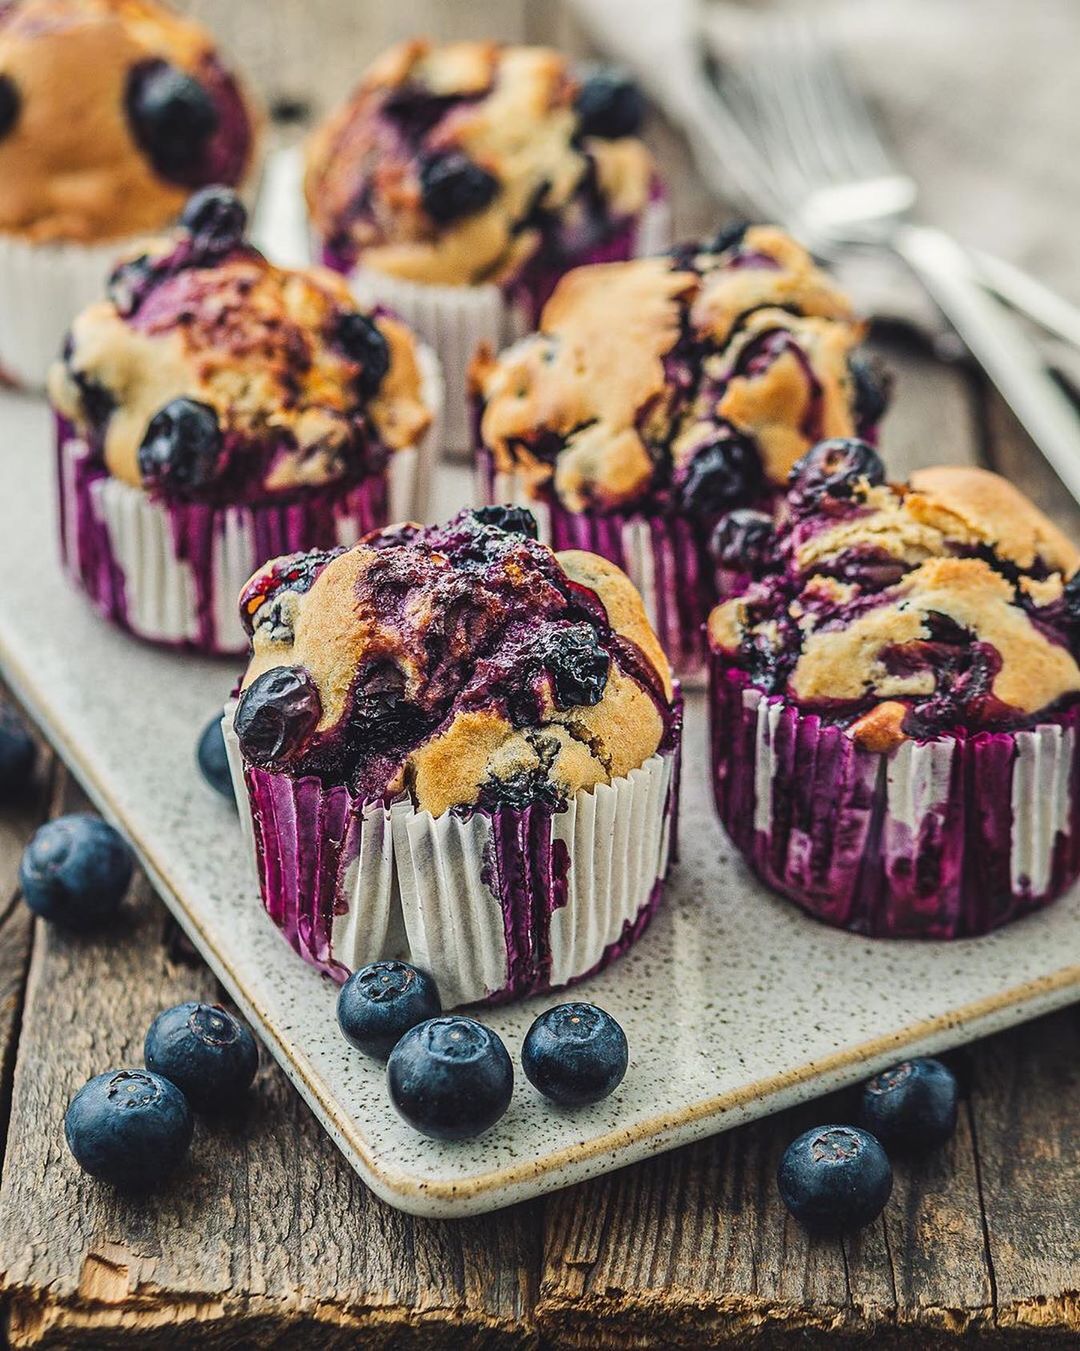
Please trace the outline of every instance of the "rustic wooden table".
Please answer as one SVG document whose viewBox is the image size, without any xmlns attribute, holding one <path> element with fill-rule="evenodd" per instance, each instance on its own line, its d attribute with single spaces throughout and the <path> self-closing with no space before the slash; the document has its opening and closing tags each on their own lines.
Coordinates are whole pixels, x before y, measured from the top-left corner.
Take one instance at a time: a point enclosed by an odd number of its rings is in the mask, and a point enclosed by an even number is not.
<svg viewBox="0 0 1080 1351">
<path fill-rule="evenodd" d="M 157 1010 L 183 999 L 220 996 L 213 979 L 142 879 L 135 885 L 125 925 L 96 938 L 74 938 L 32 922 L 16 888 L 20 850 L 38 822 L 82 801 L 63 766 L 45 750 L 34 800 L 0 811 L 0 1280 L 6 1333 L 12 1345 L 70 1347 L 513 1347 L 618 1348 L 816 1345 L 828 1339 L 918 1349 L 955 1343 L 1080 1346 L 1080 1010 L 1073 1008 L 976 1045 L 951 1057 L 965 1088 L 959 1130 L 947 1149 L 924 1165 L 898 1167 L 894 1196 L 878 1224 L 844 1242 L 809 1241 L 778 1204 L 773 1180 L 779 1152 L 798 1131 L 817 1121 L 848 1116 L 851 1104 L 840 1094 L 496 1216 L 456 1223 L 425 1221 L 396 1213 L 365 1190 L 276 1067 L 265 1063 L 244 1116 L 198 1128 L 191 1166 L 157 1196 L 128 1200 L 81 1177 L 64 1148 L 61 1123 L 66 1102 L 84 1080 L 110 1064 L 140 1062 L 142 1033 Z M 1080 514 L 975 374 L 892 340 L 881 343 L 899 381 L 884 440 L 894 474 L 943 458 L 986 463 L 1011 475 L 1070 531 L 1080 530 Z M 361 32 L 339 0 L 269 6 L 268 28 L 254 35 L 229 11 L 270 96 L 309 100 L 312 90 L 267 54 L 295 49 L 311 24 L 348 26 L 356 41 L 322 41 L 337 75 L 320 84 L 319 103 L 368 48 L 386 39 L 385 26 Z M 675 186 L 680 228 L 687 234 L 714 222 L 675 137 L 660 126 L 653 131 Z M 424 5 L 442 32 L 484 12 L 507 34 L 522 30 L 523 3 Z"/>
</svg>

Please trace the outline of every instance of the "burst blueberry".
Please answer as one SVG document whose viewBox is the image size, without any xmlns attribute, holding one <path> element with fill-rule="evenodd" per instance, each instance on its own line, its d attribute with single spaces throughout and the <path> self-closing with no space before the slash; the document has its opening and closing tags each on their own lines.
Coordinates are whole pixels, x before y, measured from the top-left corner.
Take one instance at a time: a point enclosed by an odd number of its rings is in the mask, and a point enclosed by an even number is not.
<svg viewBox="0 0 1080 1351">
<path fill-rule="evenodd" d="M 71 1101 L 64 1118 L 65 1136 L 69 1149 L 82 1169 L 93 1177 L 118 1187 L 143 1190 L 152 1187 L 176 1170 L 186 1155 L 193 1135 L 193 1118 L 185 1095 L 167 1079 L 151 1072 L 132 1069 L 117 1069 L 98 1075 L 83 1086 Z"/>
<path fill-rule="evenodd" d="M 681 476 L 678 485 L 679 497 L 684 510 L 693 515 L 706 516 L 719 514 L 756 496 L 761 487 L 761 466 L 756 450 L 744 438 L 721 428 L 716 437 L 698 450 Z"/>
<path fill-rule="evenodd" d="M 300 748 L 321 719 L 321 704 L 318 690 L 308 673 L 300 667 L 274 667 L 261 675 L 242 693 L 233 723 L 245 758 L 260 766 L 271 766 L 284 760 Z"/>
<path fill-rule="evenodd" d="M 782 1201 L 797 1221 L 813 1233 L 837 1235 L 864 1227 L 880 1214 L 892 1190 L 892 1170 L 883 1147 L 873 1135 L 852 1126 L 830 1125 L 810 1129 L 790 1144 L 783 1154 L 776 1177 Z"/>
<path fill-rule="evenodd" d="M 370 397 L 378 390 L 390 367 L 390 355 L 389 346 L 386 339 L 373 320 L 358 311 L 346 311 L 339 318 L 336 329 L 337 342 L 348 358 L 361 367 L 358 383 L 363 393 Z"/>
<path fill-rule="evenodd" d="M 645 102 L 635 82 L 623 72 L 612 68 L 603 68 L 589 75 L 580 88 L 575 104 L 582 135 L 606 139 L 613 139 L 635 135 L 640 130 L 645 114 Z"/>
<path fill-rule="evenodd" d="M 595 1103 L 609 1096 L 625 1077 L 628 1061 L 628 1043 L 622 1028 L 610 1014 L 594 1005 L 574 1002 L 559 1005 L 541 1014 L 531 1025 L 522 1047 L 522 1067 L 527 1078 L 544 1096 L 561 1106 L 575 1107 Z"/>
<path fill-rule="evenodd" d="M 491 505 L 472 509 L 472 514 L 482 525 L 494 527 L 509 533 L 519 534 L 534 540 L 538 539 L 538 527 L 533 513 L 526 508 L 514 505 Z"/>
<path fill-rule="evenodd" d="M 438 988 L 432 975 L 402 961 L 384 960 L 367 966 L 353 973 L 341 988 L 337 1003 L 337 1017 L 342 1034 L 349 1043 L 366 1054 L 385 1061 L 401 1037 L 412 1028 L 439 1015 L 442 1009 Z"/>
<path fill-rule="evenodd" d="M 162 61 L 152 61 L 136 67 L 129 78 L 126 103 L 135 139 L 161 176 L 178 184 L 195 184 L 208 145 L 218 126 L 219 118 L 214 102 L 198 80 L 187 73 Z"/>
<path fill-rule="evenodd" d="M 389 1094 L 396 1111 L 417 1131 L 434 1139 L 459 1140 L 481 1135 L 503 1117 L 512 1097 L 514 1073 L 509 1054 L 497 1034 L 476 1020 L 460 1015 L 434 1018 L 407 1031 L 390 1054 L 387 1070 Z"/>
<path fill-rule="evenodd" d="M 6 75 L 0 75 L 0 140 L 8 135 L 14 128 L 18 119 L 20 108 L 20 98 L 18 89 L 11 77 Z"/>
<path fill-rule="evenodd" d="M 952 1136 L 957 1125 L 958 1089 L 955 1075 L 937 1059 L 914 1058 L 883 1071 L 868 1081 L 863 1090 L 861 1105 L 861 1123 L 878 1138 L 889 1151 L 916 1154 L 937 1149 Z"/>
<path fill-rule="evenodd" d="M 223 442 L 216 412 L 207 404 L 180 396 L 167 404 L 152 419 L 138 451 L 139 470 L 146 485 L 180 493 L 207 487 L 217 477 Z"/>
<path fill-rule="evenodd" d="M 221 716 L 217 715 L 209 721 L 199 738 L 196 753 L 197 764 L 204 779 L 212 789 L 230 802 L 235 804 L 235 796 L 224 739 Z"/>
<path fill-rule="evenodd" d="M 540 660 L 551 676 L 556 706 L 562 709 L 596 705 L 603 697 L 609 675 L 610 657 L 601 645 L 597 633 L 589 624 L 582 623 L 557 628 L 542 639 Z"/>
<path fill-rule="evenodd" d="M 0 799 L 10 800 L 25 789 L 32 775 L 36 757 L 35 744 L 22 721 L 8 704 L 0 702 Z"/>
<path fill-rule="evenodd" d="M 793 500 L 800 508 L 815 506 L 827 497 L 837 500 L 851 499 L 866 486 L 878 486 L 885 482 L 884 466 L 874 447 L 861 439 L 837 437 L 820 442 L 798 461 L 791 470 L 789 482 Z"/>
<path fill-rule="evenodd" d="M 157 1015 L 147 1032 L 144 1043 L 144 1057 L 147 1069 L 167 1079 L 179 1089 L 193 1106 L 206 1112 L 231 1107 L 247 1092 L 258 1068 L 259 1058 L 257 1044 L 248 1026 L 221 1006 L 189 1001 L 165 1010 Z"/>
<path fill-rule="evenodd" d="M 724 225 L 713 238 L 708 247 L 708 251 L 713 254 L 719 255 L 740 247 L 747 231 L 750 227 L 750 223 L 742 219 L 736 219 Z"/>
<path fill-rule="evenodd" d="M 420 170 L 421 201 L 424 211 L 438 224 L 449 224 L 457 220 L 477 213 L 487 207 L 497 194 L 500 186 L 494 176 L 459 151 L 452 151 L 428 157 L 422 164 Z"/>
<path fill-rule="evenodd" d="M 219 256 L 230 252 L 243 242 L 247 226 L 247 210 L 237 193 L 226 187 L 212 185 L 194 193 L 186 204 L 179 223 L 189 231 L 199 253 L 204 255 Z"/>
<path fill-rule="evenodd" d="M 770 515 L 748 508 L 742 508 L 729 512 L 720 519 L 712 535 L 710 546 L 712 555 L 718 566 L 733 570 L 758 573 L 769 565 L 775 541 L 774 525 Z"/>
<path fill-rule="evenodd" d="M 76 930 L 89 930 L 107 921 L 117 912 L 130 883 L 133 870 L 132 853 L 118 832 L 99 818 L 89 814 L 73 814 L 52 820 L 38 829 L 22 855 L 19 876 L 22 895 L 28 906 L 42 918 Z"/>
</svg>

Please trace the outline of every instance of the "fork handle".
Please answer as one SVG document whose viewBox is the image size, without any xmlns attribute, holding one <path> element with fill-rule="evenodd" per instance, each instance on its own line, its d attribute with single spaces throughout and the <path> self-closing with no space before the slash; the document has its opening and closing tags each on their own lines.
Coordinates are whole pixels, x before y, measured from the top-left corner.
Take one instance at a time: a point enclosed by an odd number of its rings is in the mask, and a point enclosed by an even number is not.
<svg viewBox="0 0 1080 1351">
<path fill-rule="evenodd" d="M 1064 393 L 1050 375 L 1040 355 L 1013 316 L 979 284 L 973 262 L 961 245 L 943 232 L 927 227 L 901 224 L 890 242 L 897 253 L 914 271 L 1073 497 L 1080 503 L 1080 418 Z"/>
</svg>

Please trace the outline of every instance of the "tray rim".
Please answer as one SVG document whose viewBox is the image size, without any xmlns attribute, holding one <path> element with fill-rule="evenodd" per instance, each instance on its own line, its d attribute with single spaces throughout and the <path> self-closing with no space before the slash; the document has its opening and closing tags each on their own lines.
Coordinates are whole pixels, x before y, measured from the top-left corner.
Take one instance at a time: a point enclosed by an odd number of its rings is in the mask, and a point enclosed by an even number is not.
<svg viewBox="0 0 1080 1351">
<path fill-rule="evenodd" d="M 888 1065 L 899 1053 L 930 1053 L 968 1042 L 1080 1000 L 1080 962 L 874 1038 L 789 1070 L 566 1146 L 537 1159 L 522 1160 L 454 1181 L 425 1177 L 386 1164 L 371 1150 L 312 1063 L 278 1031 L 271 1014 L 248 995 L 239 977 L 190 909 L 152 846 L 135 831 L 67 734 L 0 631 L 0 666 L 11 689 L 103 815 L 124 832 L 154 888 L 247 1017 L 258 1027 L 261 1039 L 358 1174 L 382 1200 L 406 1212 L 433 1218 L 459 1218 L 495 1210 L 581 1181 L 833 1091 Z"/>
</svg>

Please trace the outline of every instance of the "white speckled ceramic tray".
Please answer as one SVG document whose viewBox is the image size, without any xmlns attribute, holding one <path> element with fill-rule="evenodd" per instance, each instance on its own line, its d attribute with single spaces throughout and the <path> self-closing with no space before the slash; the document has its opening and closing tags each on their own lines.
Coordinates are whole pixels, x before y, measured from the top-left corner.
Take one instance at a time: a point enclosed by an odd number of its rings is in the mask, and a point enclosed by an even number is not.
<svg viewBox="0 0 1080 1351">
<path fill-rule="evenodd" d="M 195 660 L 152 649 L 106 626 L 62 578 L 55 540 L 49 415 L 42 405 L 20 396 L 0 394 L 0 667 L 105 814 L 126 832 L 163 897 L 353 1165 L 381 1197 L 409 1211 L 449 1217 L 484 1211 L 597 1174 L 855 1080 L 908 1052 L 940 1050 L 1080 998 L 1080 888 L 1048 911 L 986 938 L 950 944 L 873 942 L 822 927 L 762 889 L 731 854 L 707 800 L 703 700 L 692 695 L 688 710 L 680 859 L 659 917 L 633 952 L 579 991 L 610 1010 L 627 1029 L 631 1068 L 620 1090 L 606 1102 L 573 1115 L 549 1108 L 520 1076 L 509 1114 L 480 1141 L 441 1147 L 414 1134 L 397 1119 L 387 1101 L 381 1068 L 349 1049 L 336 1031 L 334 986 L 301 963 L 263 914 L 245 862 L 236 815 L 200 780 L 193 757 L 197 735 L 227 695 L 236 673 L 229 664 Z M 483 1015 L 502 1035 L 515 1058 L 531 1018 L 558 998 L 547 996 Z M 444 470 L 438 509 L 446 514 L 462 503 L 468 485 L 465 471 Z"/>
</svg>

